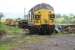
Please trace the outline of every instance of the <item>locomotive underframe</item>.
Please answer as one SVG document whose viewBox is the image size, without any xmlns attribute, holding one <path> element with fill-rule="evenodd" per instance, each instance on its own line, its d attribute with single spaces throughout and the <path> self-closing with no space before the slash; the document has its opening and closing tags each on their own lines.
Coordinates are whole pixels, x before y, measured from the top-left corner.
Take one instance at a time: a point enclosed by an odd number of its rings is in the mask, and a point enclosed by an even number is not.
<svg viewBox="0 0 75 50">
<path fill-rule="evenodd" d="M 55 25 L 50 25 L 45 24 L 41 25 L 34 25 L 29 28 L 30 32 L 30 34 L 34 34 L 45 35 L 50 35 L 54 32 L 55 28 Z"/>
</svg>

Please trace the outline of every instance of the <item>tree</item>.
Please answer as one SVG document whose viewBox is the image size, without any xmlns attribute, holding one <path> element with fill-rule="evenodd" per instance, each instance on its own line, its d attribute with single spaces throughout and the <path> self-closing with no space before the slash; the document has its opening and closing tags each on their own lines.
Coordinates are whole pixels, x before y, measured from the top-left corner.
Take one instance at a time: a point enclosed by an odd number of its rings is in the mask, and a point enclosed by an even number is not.
<svg viewBox="0 0 75 50">
<path fill-rule="evenodd" d="M 0 21 L 1 23 L 1 19 L 4 15 L 1 11 L 0 13 Z"/>
<path fill-rule="evenodd" d="M 69 25 L 70 24 L 70 20 L 71 18 L 69 16 L 65 15 L 63 15 L 65 23 L 64 21 L 64 24 Z"/>
<path fill-rule="evenodd" d="M 61 18 L 62 17 L 61 14 L 56 14 L 56 16 L 55 14 L 56 18 Z"/>
</svg>

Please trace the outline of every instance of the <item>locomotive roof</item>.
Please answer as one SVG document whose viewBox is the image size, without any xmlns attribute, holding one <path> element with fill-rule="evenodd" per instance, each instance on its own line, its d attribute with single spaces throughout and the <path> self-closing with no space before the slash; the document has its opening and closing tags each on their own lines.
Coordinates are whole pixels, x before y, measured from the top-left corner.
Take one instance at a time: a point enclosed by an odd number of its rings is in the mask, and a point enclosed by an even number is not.
<svg viewBox="0 0 75 50">
<path fill-rule="evenodd" d="M 53 7 L 51 5 L 44 3 L 40 3 L 42 4 L 39 4 L 30 9 L 30 11 L 34 11 L 44 8 L 44 9 L 48 9 L 53 10 Z"/>
</svg>

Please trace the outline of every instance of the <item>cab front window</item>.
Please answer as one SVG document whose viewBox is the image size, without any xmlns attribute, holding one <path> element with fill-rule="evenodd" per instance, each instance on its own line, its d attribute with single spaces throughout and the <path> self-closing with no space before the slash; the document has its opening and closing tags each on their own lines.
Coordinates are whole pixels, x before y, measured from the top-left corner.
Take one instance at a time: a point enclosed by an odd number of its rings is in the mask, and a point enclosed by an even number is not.
<svg viewBox="0 0 75 50">
<path fill-rule="evenodd" d="M 49 14 L 49 18 L 52 19 L 50 18 L 55 18 L 55 15 L 53 14 Z"/>
<path fill-rule="evenodd" d="M 35 19 L 39 20 L 40 19 L 40 15 L 35 15 Z"/>
<path fill-rule="evenodd" d="M 52 22 L 54 22 L 55 15 L 53 14 L 49 14 L 49 20 Z"/>
</svg>

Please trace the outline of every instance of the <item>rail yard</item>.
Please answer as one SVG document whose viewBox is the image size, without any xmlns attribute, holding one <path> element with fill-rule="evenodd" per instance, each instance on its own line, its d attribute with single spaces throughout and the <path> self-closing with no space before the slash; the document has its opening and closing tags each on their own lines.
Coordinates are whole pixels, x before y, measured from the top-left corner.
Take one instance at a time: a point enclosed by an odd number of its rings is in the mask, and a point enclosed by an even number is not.
<svg viewBox="0 0 75 50">
<path fill-rule="evenodd" d="M 24 19 L 20 20 L 22 19 L 18 19 L 14 20 L 16 19 L 11 19 L 9 18 L 4 21 L 6 22 L 1 22 L 0 20 L 0 50 L 75 50 L 75 25 L 65 25 L 61 24 L 59 25 L 55 23 L 56 15 L 54 9 L 51 5 L 44 3 L 40 3 L 42 4 L 38 4 L 29 10 L 28 14 L 26 15 L 27 19 Z"/>
</svg>

